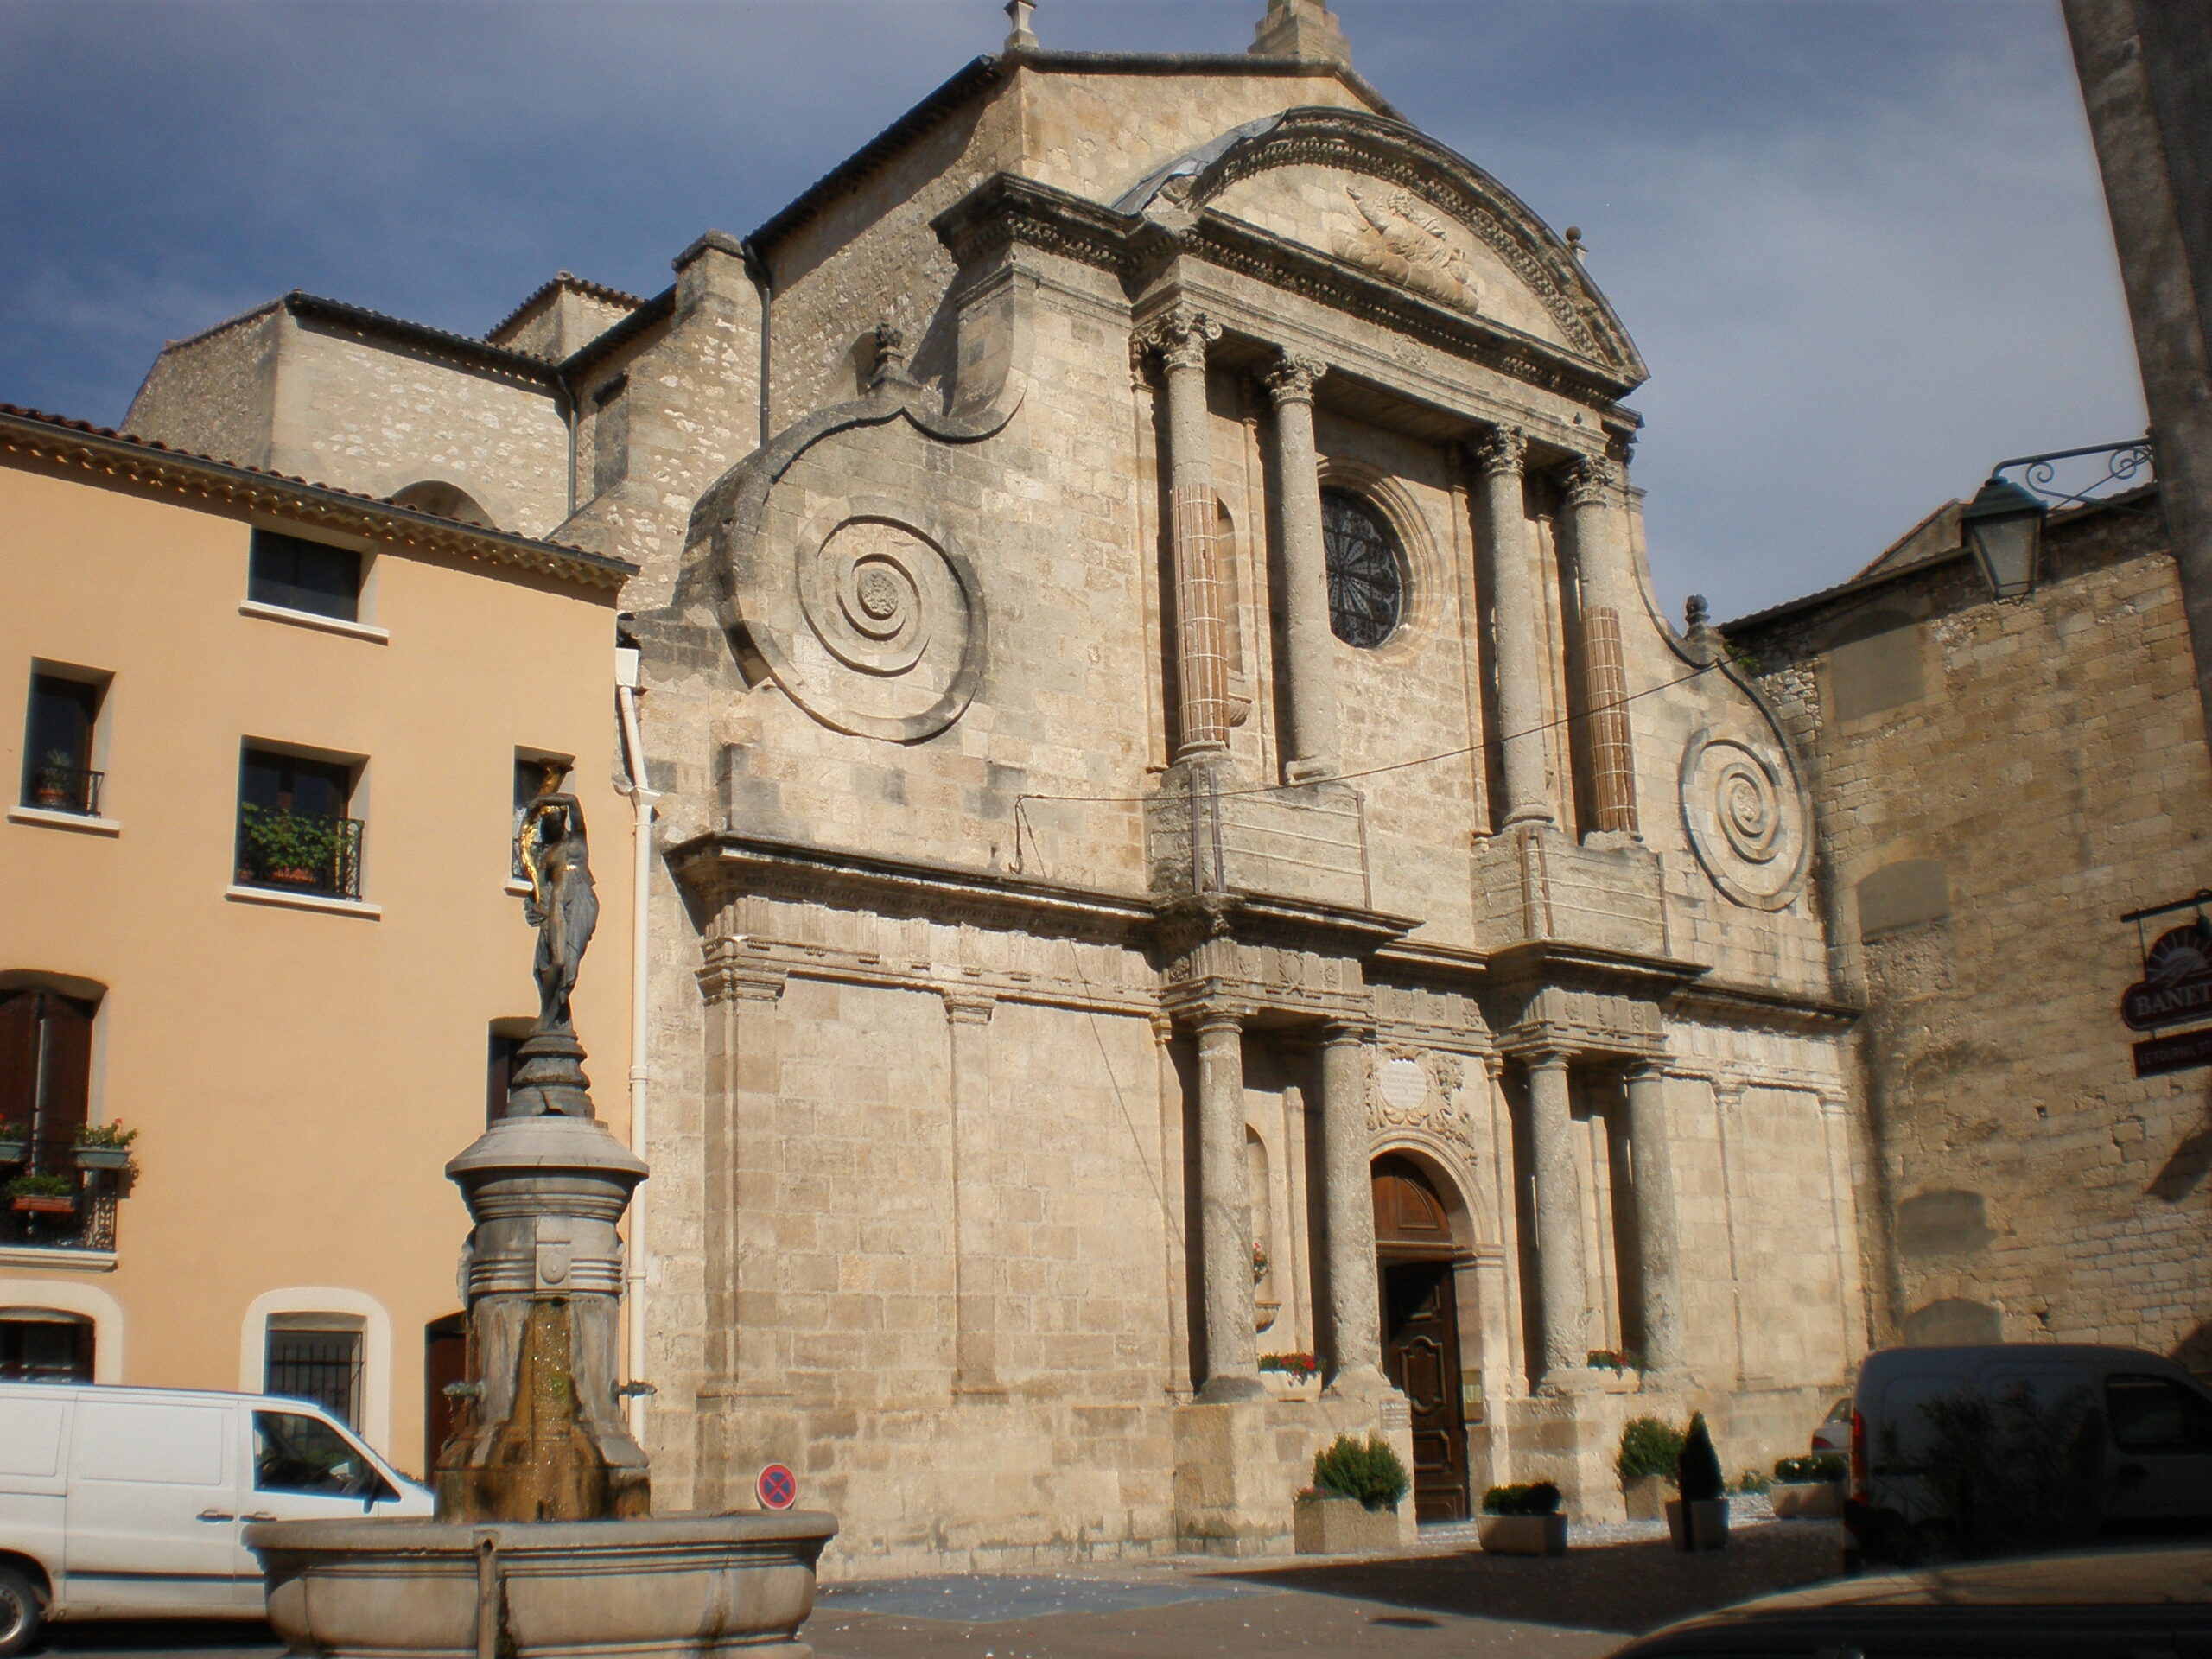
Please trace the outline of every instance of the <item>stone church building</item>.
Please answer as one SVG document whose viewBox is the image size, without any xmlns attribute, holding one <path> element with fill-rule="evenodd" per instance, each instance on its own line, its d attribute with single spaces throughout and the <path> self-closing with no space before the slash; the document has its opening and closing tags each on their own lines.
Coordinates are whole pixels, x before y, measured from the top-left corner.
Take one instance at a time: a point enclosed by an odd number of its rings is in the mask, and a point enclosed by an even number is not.
<svg viewBox="0 0 2212 1659">
<path fill-rule="evenodd" d="M 1866 1344 L 1858 1188 L 1866 1172 L 1798 766 L 1772 714 L 1709 631 L 1677 634 L 1654 603 L 1628 462 L 1643 364 L 1578 251 L 1483 169 L 1414 129 L 1359 75 L 1320 0 L 1272 0 L 1249 56 L 1073 54 L 1040 47 L 1021 0 L 1004 51 L 976 60 L 747 238 L 703 234 L 652 299 L 561 276 L 480 340 L 295 294 L 163 353 L 128 420 L 141 435 L 635 562 L 625 601 L 657 804 L 650 938 L 649 1438 L 659 1507 L 748 1505 L 760 1465 L 783 1459 L 871 1567 L 1287 1545 L 1293 1497 L 1335 1433 L 1383 1431 L 1416 1466 L 1421 1517 L 1461 1516 L 1486 1483 L 1554 1478 L 1586 1516 L 1620 1512 L 1611 1462 L 1625 1416 L 1707 1410 L 1732 1471 L 1799 1449 Z"/>
</svg>

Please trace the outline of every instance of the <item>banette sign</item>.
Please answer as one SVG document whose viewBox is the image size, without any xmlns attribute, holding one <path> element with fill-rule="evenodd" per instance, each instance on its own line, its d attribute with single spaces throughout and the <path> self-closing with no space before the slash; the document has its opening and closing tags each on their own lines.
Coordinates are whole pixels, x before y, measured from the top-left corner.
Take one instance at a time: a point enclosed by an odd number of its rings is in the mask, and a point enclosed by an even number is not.
<svg viewBox="0 0 2212 1659">
<path fill-rule="evenodd" d="M 2121 1018 L 2132 1030 L 2150 1031 L 2212 1017 L 2212 929 L 2201 916 L 2160 936 L 2145 955 L 2144 978 L 2127 988 L 2121 1001 Z"/>
</svg>

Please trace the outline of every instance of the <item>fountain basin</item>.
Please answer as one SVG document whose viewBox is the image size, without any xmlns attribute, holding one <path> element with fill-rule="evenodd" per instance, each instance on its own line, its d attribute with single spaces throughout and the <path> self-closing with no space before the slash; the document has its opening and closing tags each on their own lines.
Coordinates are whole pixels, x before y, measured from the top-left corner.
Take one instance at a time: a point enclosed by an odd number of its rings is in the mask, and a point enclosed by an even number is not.
<svg viewBox="0 0 2212 1659">
<path fill-rule="evenodd" d="M 746 1653 L 749 1659 L 807 1659 L 812 1649 L 796 1637 L 813 1605 L 817 1559 L 837 1526 L 826 1512 L 791 1512 L 571 1522 L 458 1523 L 397 1520 L 323 1520 L 250 1525 L 245 1541 L 264 1561 L 270 1623 L 294 1654 L 365 1659 L 411 1655 L 442 1659 L 558 1659 L 562 1656 L 621 1655 L 630 1659 Z"/>
</svg>

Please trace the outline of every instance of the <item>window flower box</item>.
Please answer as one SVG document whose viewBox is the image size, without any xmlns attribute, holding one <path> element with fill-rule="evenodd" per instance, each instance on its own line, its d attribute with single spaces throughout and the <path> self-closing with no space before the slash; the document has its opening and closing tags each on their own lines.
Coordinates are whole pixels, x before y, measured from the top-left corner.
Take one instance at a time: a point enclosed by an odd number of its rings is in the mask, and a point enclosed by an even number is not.
<svg viewBox="0 0 2212 1659">
<path fill-rule="evenodd" d="M 10 1205 L 16 1213 L 27 1214 L 70 1215 L 74 1213 L 76 1203 L 74 1197 L 66 1194 L 22 1193 L 12 1195 Z"/>
<path fill-rule="evenodd" d="M 29 1138 L 21 1131 L 11 1128 L 0 1131 L 0 1167 L 20 1166 L 28 1160 L 29 1154 Z"/>
<path fill-rule="evenodd" d="M 131 1166 L 132 1155 L 127 1147 L 79 1146 L 75 1150 L 75 1160 L 79 1169 L 116 1171 L 127 1170 Z"/>
</svg>

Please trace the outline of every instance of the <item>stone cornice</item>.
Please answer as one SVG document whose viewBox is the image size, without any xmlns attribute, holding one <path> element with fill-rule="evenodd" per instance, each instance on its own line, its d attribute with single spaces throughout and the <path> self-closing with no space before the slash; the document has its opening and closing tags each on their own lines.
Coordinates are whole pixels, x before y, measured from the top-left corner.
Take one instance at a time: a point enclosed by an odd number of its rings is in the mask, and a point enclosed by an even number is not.
<svg viewBox="0 0 2212 1659">
<path fill-rule="evenodd" d="M 601 591 L 618 591 L 638 569 L 628 561 L 466 524 L 328 486 L 175 450 L 155 442 L 0 404 L 0 460 L 174 497 L 196 507 L 240 516 L 268 518 L 315 530 L 359 537 L 371 542 L 477 563 L 523 569 Z"/>
<path fill-rule="evenodd" d="M 1807 1034 L 1821 1034 L 1845 1031 L 1855 1024 L 1866 1010 L 1860 1006 L 1840 1001 L 1707 978 L 1680 989 L 1668 998 L 1665 1006 L 1669 1015 L 1697 1017 L 1732 1025 L 1783 1029 Z"/>
</svg>

